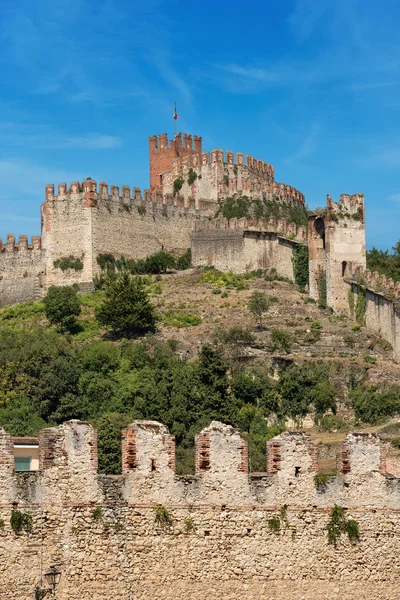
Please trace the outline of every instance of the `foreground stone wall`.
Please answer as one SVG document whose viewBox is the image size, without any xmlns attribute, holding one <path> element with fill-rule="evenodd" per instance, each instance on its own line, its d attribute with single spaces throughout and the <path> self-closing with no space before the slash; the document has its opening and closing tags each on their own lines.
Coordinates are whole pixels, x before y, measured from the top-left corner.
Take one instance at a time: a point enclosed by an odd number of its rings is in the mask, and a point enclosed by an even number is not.
<svg viewBox="0 0 400 600">
<path fill-rule="evenodd" d="M 222 271 L 232 271 L 236 273 L 243 273 L 258 269 L 275 269 L 280 276 L 294 280 L 292 256 L 293 245 L 298 243 L 307 244 L 305 227 L 296 228 L 295 224 L 288 224 L 285 220 L 267 219 L 254 220 L 242 219 L 220 219 L 212 221 L 204 221 L 195 224 L 195 228 L 191 235 L 192 261 L 194 266 L 212 266 Z"/>
<path fill-rule="evenodd" d="M 325 490 L 317 490 L 313 480 L 317 471 L 316 450 L 304 433 L 284 433 L 267 443 L 267 472 L 249 476 L 247 466 L 247 444 L 232 427 L 214 421 L 198 435 L 196 441 L 196 476 L 176 477 L 174 466 L 174 439 L 163 425 L 148 421 L 136 421 L 124 431 L 122 445 L 122 476 L 101 476 L 96 474 L 97 458 L 96 433 L 88 423 L 72 421 L 40 433 L 40 472 L 14 474 L 11 437 L 0 430 L 0 518 L 5 526 L 0 529 L 0 587 L 2 600 L 28 600 L 40 578 L 40 565 L 57 564 L 63 574 L 58 590 L 58 600 L 89 600 L 171 598 L 281 599 L 376 598 L 391 600 L 399 596 L 400 506 L 400 480 L 387 477 L 385 455 L 378 438 L 373 435 L 350 434 L 338 454 L 338 476 L 330 479 Z M 353 545 L 342 535 L 336 548 L 327 542 L 327 525 L 331 508 L 335 502 L 347 508 L 347 516 L 358 520 L 361 539 Z M 11 512 L 17 509 L 33 516 L 33 530 L 15 535 L 10 526 Z M 154 517 L 160 503 L 168 510 L 171 522 L 163 525 Z M 272 531 L 267 521 L 281 517 L 279 532 Z"/>
</svg>

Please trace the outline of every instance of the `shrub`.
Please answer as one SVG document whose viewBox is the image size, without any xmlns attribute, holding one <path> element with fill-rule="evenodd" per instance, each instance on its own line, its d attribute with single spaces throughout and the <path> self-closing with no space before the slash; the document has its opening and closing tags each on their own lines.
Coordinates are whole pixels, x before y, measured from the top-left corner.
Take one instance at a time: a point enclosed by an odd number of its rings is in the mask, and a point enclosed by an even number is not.
<svg viewBox="0 0 400 600">
<path fill-rule="evenodd" d="M 286 352 L 286 353 L 290 353 L 291 348 L 292 340 L 290 333 L 282 329 L 276 328 L 271 329 L 271 338 L 272 342 L 273 350 L 280 349 Z"/>
<path fill-rule="evenodd" d="M 357 321 L 360 325 L 364 325 L 365 321 L 366 301 L 365 292 L 362 292 L 360 288 L 357 297 L 355 307 L 355 316 Z"/>
<path fill-rule="evenodd" d="M 321 330 L 322 328 L 322 324 L 321 326 L 320 322 L 316 321 L 317 322 L 313 322 L 310 327 L 312 328 L 310 329 L 317 330 Z"/>
<path fill-rule="evenodd" d="M 76 324 L 76 318 L 81 312 L 81 308 L 76 289 L 70 286 L 65 286 L 59 287 L 51 286 L 44 300 L 44 305 L 46 318 L 53 324 L 57 326 L 63 331 L 70 331 Z"/>
<path fill-rule="evenodd" d="M 272 517 L 272 518 L 268 520 L 268 525 L 269 529 L 275 533 L 279 532 L 280 530 L 281 525 L 280 520 L 278 517 Z"/>
<path fill-rule="evenodd" d="M 173 524 L 173 520 L 171 515 L 164 505 L 161 505 L 161 504 L 156 507 L 155 512 L 155 523 L 163 527 L 169 527 Z"/>
<path fill-rule="evenodd" d="M 187 251 L 176 260 L 176 265 L 175 265 L 178 270 L 185 270 L 189 269 L 192 265 L 192 257 L 191 250 L 190 247 Z"/>
<path fill-rule="evenodd" d="M 184 179 L 182 177 L 178 177 L 180 178 L 175 179 L 173 183 L 173 196 L 175 197 L 179 192 L 182 188 L 184 183 Z"/>
<path fill-rule="evenodd" d="M 20 534 L 23 530 L 28 534 L 32 532 L 33 528 L 33 520 L 31 514 L 22 512 L 17 509 L 12 510 L 10 521 L 11 527 L 16 535 Z"/>
<path fill-rule="evenodd" d="M 102 516 L 102 511 L 101 507 L 96 507 L 92 512 L 92 518 L 96 521 L 97 521 L 101 520 Z"/>
<path fill-rule="evenodd" d="M 161 320 L 165 326 L 182 328 L 186 327 L 197 326 L 201 324 L 201 319 L 200 315 L 194 313 L 182 312 L 178 312 L 168 311 L 162 315 Z"/>
<path fill-rule="evenodd" d="M 61 258 L 54 261 L 53 264 L 55 268 L 59 268 L 63 271 L 70 269 L 77 271 L 82 271 L 84 266 L 81 259 L 70 255 L 71 256 Z"/>
<path fill-rule="evenodd" d="M 314 476 L 314 483 L 316 488 L 318 492 L 324 493 L 326 491 L 329 480 L 329 476 L 324 474 L 318 474 Z"/>
<path fill-rule="evenodd" d="M 327 526 L 328 539 L 328 543 L 332 544 L 336 547 L 338 541 L 342 533 L 347 533 L 350 542 L 353 543 L 359 539 L 359 526 L 356 520 L 346 518 L 345 509 L 342 507 L 335 504 L 330 514 L 330 520 Z"/>
<path fill-rule="evenodd" d="M 193 170 L 193 168 L 189 168 L 188 176 L 188 180 L 187 181 L 189 185 L 191 185 L 195 182 L 197 178 L 197 174 L 196 171 Z"/>
<path fill-rule="evenodd" d="M 97 308 L 95 312 L 97 320 L 102 324 L 110 327 L 115 330 L 132 334 L 154 330 L 156 319 L 153 307 L 151 303 L 142 278 L 138 277 L 132 277 L 128 272 L 124 271 L 117 277 L 116 281 L 109 284 L 106 289 L 106 297 L 102 304 Z"/>
<path fill-rule="evenodd" d="M 319 297 L 318 300 L 318 306 L 321 308 L 326 308 L 327 304 L 327 285 L 326 274 L 324 273 L 320 273 L 318 277 L 318 282 L 317 280 Z"/>
</svg>

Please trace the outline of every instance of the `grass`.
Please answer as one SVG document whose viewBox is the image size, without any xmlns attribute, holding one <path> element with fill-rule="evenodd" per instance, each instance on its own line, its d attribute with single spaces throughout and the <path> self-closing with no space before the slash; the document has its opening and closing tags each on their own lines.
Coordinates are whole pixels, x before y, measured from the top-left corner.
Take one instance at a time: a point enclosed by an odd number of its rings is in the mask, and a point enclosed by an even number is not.
<svg viewBox="0 0 400 600">
<path fill-rule="evenodd" d="M 200 325 L 202 321 L 200 315 L 196 314 L 196 313 L 168 311 L 160 316 L 160 319 L 163 325 L 170 327 L 175 327 L 180 328 L 196 326 Z"/>
<path fill-rule="evenodd" d="M 206 283 L 216 290 L 221 290 L 221 288 L 241 290 L 249 289 L 248 281 L 253 279 L 255 277 L 251 272 L 244 275 L 239 275 L 231 272 L 225 273 L 212 268 L 204 271 L 201 275 L 200 279 L 202 283 Z M 220 292 L 213 292 L 215 293 L 221 293 Z"/>
</svg>

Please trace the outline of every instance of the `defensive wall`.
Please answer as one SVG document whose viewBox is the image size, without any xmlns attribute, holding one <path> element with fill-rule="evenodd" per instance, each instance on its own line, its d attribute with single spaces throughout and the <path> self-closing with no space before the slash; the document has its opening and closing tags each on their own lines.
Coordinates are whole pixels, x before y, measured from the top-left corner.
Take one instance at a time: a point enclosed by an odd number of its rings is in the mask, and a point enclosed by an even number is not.
<svg viewBox="0 0 400 600">
<path fill-rule="evenodd" d="M 371 271 L 356 263 L 348 262 L 346 266 L 343 280 L 347 289 L 347 312 L 353 316 L 358 302 L 357 298 L 361 296 L 364 298 L 365 308 L 362 313 L 366 327 L 378 333 L 393 346 L 393 356 L 394 360 L 400 360 L 400 282 L 395 282 L 390 278 Z"/>
<path fill-rule="evenodd" d="M 202 138 L 198 136 L 193 136 L 189 134 L 183 134 L 183 140 L 181 133 L 176 134 L 173 140 L 168 141 L 168 133 L 155 135 L 149 137 L 149 151 L 150 173 L 150 190 L 162 189 L 163 183 L 163 173 L 170 170 L 173 163 L 177 158 L 189 156 L 193 154 L 197 154 L 202 152 Z"/>
<path fill-rule="evenodd" d="M 280 276 L 294 280 L 293 263 L 292 258 L 293 246 L 297 244 L 307 244 L 307 232 L 305 226 L 297 228 L 295 224 L 273 218 L 267 219 L 229 219 L 202 220 L 195 224 L 195 228 L 191 235 L 192 261 L 194 266 L 213 266 L 222 271 L 232 271 L 238 273 L 243 273 L 259 269 L 269 269 L 274 268 Z"/>
<path fill-rule="evenodd" d="M 45 282 L 45 253 L 41 246 L 41 238 L 38 236 L 32 236 L 31 244 L 28 243 L 28 238 L 24 235 L 20 235 L 17 243 L 14 235 L 8 235 L 5 244 L 0 238 L 0 306 L 11 304 L 15 304 L 35 299 L 40 298 L 42 294 L 42 288 Z"/>
<path fill-rule="evenodd" d="M 274 181 L 274 166 L 248 155 L 217 149 L 210 152 L 195 153 L 175 160 L 171 170 L 163 174 L 162 179 L 164 192 L 173 193 L 175 180 L 182 178 L 183 182 L 180 192 L 184 198 L 194 198 L 196 206 L 200 207 L 204 199 L 216 202 L 227 197 L 238 197 L 247 196 L 253 199 L 275 199 L 279 202 L 304 207 L 304 195 L 293 187 Z M 191 183 L 190 172 L 195 180 Z"/>
<path fill-rule="evenodd" d="M 203 598 L 293 600 L 375 598 L 395 600 L 400 592 L 399 576 L 400 572 L 400 482 L 387 473 L 385 453 L 378 438 L 371 434 L 349 434 L 346 441 L 338 450 L 338 476 L 329 478 L 324 486 L 316 487 L 314 478 L 318 469 L 316 448 L 304 433 L 285 433 L 267 442 L 266 473 L 248 474 L 247 442 L 231 427 L 214 421 L 196 437 L 196 474 L 187 478 L 175 474 L 175 441 L 164 425 L 149 421 L 136 421 L 122 433 L 122 475 L 106 476 L 97 474 L 97 435 L 89 423 L 70 421 L 57 427 L 43 430 L 39 436 L 40 471 L 28 473 L 13 472 L 13 439 L 1 430 L 0 437 L 0 578 L 2 600 L 29 600 L 40 577 L 41 565 L 57 564 L 63 575 L 56 592 L 59 600 L 89 600 L 169 598 L 199 600 Z M 327 542 L 327 526 L 334 503 L 344 507 L 347 517 L 358 521 L 360 538 L 352 544 L 343 533 L 336 547 Z M 33 520 L 32 531 L 15 534 L 9 521 L 13 510 L 29 513 Z M 280 522 L 278 530 L 271 528 L 270 519 Z"/>
</svg>

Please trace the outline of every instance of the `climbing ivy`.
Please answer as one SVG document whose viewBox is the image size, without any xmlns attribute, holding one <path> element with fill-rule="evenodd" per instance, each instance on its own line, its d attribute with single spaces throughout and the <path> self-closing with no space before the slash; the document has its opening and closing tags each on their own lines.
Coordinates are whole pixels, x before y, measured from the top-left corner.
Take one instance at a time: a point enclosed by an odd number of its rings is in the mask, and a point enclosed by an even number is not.
<svg viewBox="0 0 400 600">
<path fill-rule="evenodd" d="M 318 282 L 317 280 L 319 296 L 318 301 L 318 306 L 321 308 L 326 308 L 327 304 L 327 287 L 326 274 L 324 273 L 320 273 L 318 277 Z"/>
<path fill-rule="evenodd" d="M 70 255 L 71 256 L 61 258 L 54 261 L 54 267 L 60 269 L 64 271 L 68 269 L 72 269 L 78 271 L 82 271 L 84 266 L 81 259 Z"/>
<path fill-rule="evenodd" d="M 350 314 L 353 318 L 354 315 L 355 303 L 354 294 L 354 293 L 351 288 L 348 293 L 348 302 L 349 306 Z"/>
<path fill-rule="evenodd" d="M 187 181 L 189 185 L 191 185 L 195 182 L 197 178 L 197 173 L 192 169 L 194 168 L 189 168 L 188 176 L 188 180 Z"/>
<path fill-rule="evenodd" d="M 355 306 L 355 316 L 357 321 L 360 325 L 364 325 L 365 323 L 366 301 L 365 292 L 360 289 L 359 289 Z"/>
<path fill-rule="evenodd" d="M 292 259 L 294 274 L 295 283 L 303 290 L 307 284 L 308 286 L 309 276 L 309 257 L 308 246 L 301 244 L 297 244 L 293 246 L 292 253 Z"/>
</svg>

